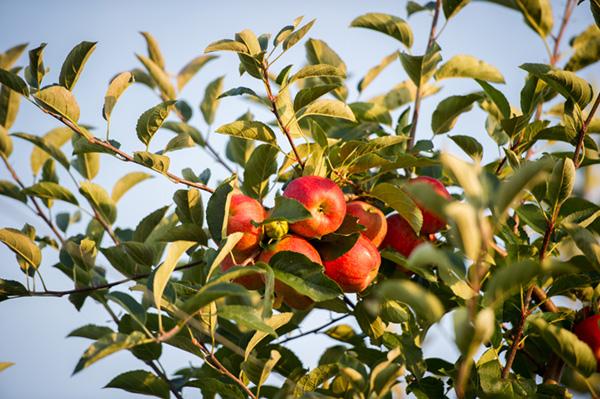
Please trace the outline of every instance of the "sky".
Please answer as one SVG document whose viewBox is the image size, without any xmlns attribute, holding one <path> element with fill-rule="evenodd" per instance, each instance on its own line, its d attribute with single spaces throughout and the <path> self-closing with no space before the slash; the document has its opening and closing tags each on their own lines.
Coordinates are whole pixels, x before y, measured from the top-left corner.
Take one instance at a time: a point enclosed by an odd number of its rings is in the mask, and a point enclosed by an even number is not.
<svg viewBox="0 0 600 399">
<path fill-rule="evenodd" d="M 31 1 L 11 2 L 0 0 L 0 51 L 27 41 L 32 49 L 45 41 L 44 63 L 51 69 L 45 83 L 57 82 L 62 61 L 71 48 L 83 40 L 99 42 L 74 91 L 81 109 L 80 122 L 96 127 L 96 135 L 102 135 L 105 127 L 101 114 L 103 99 L 109 80 L 117 73 L 139 66 L 134 53 L 146 54 L 145 44 L 139 31 L 150 31 L 160 43 L 168 71 L 174 74 L 191 59 L 201 54 L 208 43 L 232 36 L 246 27 L 258 33 L 275 32 L 302 14 L 306 21 L 316 18 L 317 22 L 307 37 L 325 40 L 345 61 L 349 69 L 350 102 L 358 99 L 356 84 L 365 73 L 385 56 L 398 49 L 400 43 L 379 33 L 348 27 L 353 18 L 367 12 L 384 12 L 406 18 L 405 1 L 359 1 L 355 0 L 317 1 L 234 1 L 222 2 L 188 1 L 166 2 L 133 0 L 125 1 Z M 120 372 L 142 368 L 143 364 L 126 352 L 116 354 L 71 377 L 73 368 L 90 341 L 64 337 L 73 329 L 88 323 L 109 325 L 108 317 L 102 308 L 88 301 L 80 313 L 64 298 L 24 298 L 0 303 L 0 361 L 9 361 L 17 364 L 0 374 L 0 397 L 8 399 L 31 398 L 124 398 L 132 396 L 120 390 L 100 389 Z M 445 60 L 456 54 L 471 54 L 498 67 L 507 81 L 500 88 L 516 106 L 525 73 L 517 67 L 524 62 L 549 62 L 542 42 L 523 22 L 519 13 L 485 2 L 476 2 L 468 6 L 452 19 L 438 40 Z M 181 189 L 159 175 L 135 188 L 121 199 L 116 227 L 133 227 L 149 212 L 170 203 L 174 190 Z M 111 134 L 129 152 L 143 149 L 135 135 L 135 123 L 141 113 L 159 101 L 144 85 L 133 85 L 123 96 L 112 113 Z M 223 53 L 219 59 L 209 64 L 190 82 L 180 95 L 195 109 L 192 123 L 204 133 L 207 129 L 198 110 L 205 86 L 216 77 L 225 75 L 225 89 L 246 85 L 260 89 L 246 76 L 239 77 L 236 57 Z M 431 138 L 430 117 L 436 103 L 450 94 L 465 94 L 479 89 L 474 81 L 457 79 L 442 81 L 443 91 L 423 102 L 417 138 Z M 172 153 L 171 171 L 178 173 L 183 167 L 192 167 L 197 173 L 208 167 L 213 170 L 211 185 L 226 177 L 225 170 L 196 148 Z M 488 161 L 497 155 L 497 149 L 485 132 L 483 112 L 475 110 L 460 119 L 452 133 L 472 135 L 483 143 Z M 23 103 L 12 131 L 41 135 L 58 125 L 27 103 Z M 35 225 L 43 235 L 48 233 L 27 208 L 3 196 L 0 200 L 0 226 L 21 227 L 25 222 Z M 452 335 L 447 322 L 431 331 L 425 343 L 425 353 L 454 360 L 457 353 L 452 344 Z M 119 177 L 139 168 L 102 155 L 102 168 L 95 182 L 110 189 Z M 396 61 L 362 94 L 361 99 L 376 96 L 408 77 Z M 306 351 L 307 346 L 321 348 L 334 343 L 327 338 L 311 336 L 291 343 L 291 350 L 302 350 L 305 366 L 314 367 L 322 350 Z M 51 250 L 44 250 L 41 270 L 50 289 L 70 289 L 69 281 L 51 266 L 58 260 Z M 222 100 L 213 128 L 232 121 L 252 106 L 243 100 L 229 98 Z M 32 182 L 29 164 L 31 145 L 16 140 L 11 162 L 27 185 Z M 423 53 L 432 15 L 420 12 L 409 19 L 415 37 L 414 54 Z M 576 9 L 565 35 L 564 48 L 571 37 L 585 29 L 592 22 L 587 1 Z M 0 278 L 24 281 L 11 252 L 0 245 Z M 190 363 L 200 365 L 199 361 L 180 351 L 167 350 L 161 360 L 169 373 Z M 303 45 L 297 45 L 276 64 L 277 69 L 289 64 L 301 66 L 305 59 Z M 157 151 L 172 136 L 160 130 L 151 148 Z M 437 146 L 456 153 L 460 151 L 445 137 L 434 139 Z M 211 142 L 223 155 L 226 138 L 211 133 Z M 591 67 L 582 71 L 581 76 L 597 84 L 598 72 Z M 309 327 L 328 320 L 329 314 L 318 314 L 306 321 Z M 561 0 L 552 2 L 556 16 L 562 10 L 565 3 Z M 256 111 L 257 118 L 269 122 L 272 118 L 263 111 Z M 84 228 L 80 223 L 68 231 L 72 235 Z M 115 271 L 108 271 L 109 282 L 120 277 Z M 1 166 L 0 179 L 10 179 L 7 171 Z M 64 184 L 74 192 L 73 183 L 65 179 Z M 68 208 L 57 203 L 55 213 Z M 26 55 L 17 64 L 25 65 Z"/>
</svg>

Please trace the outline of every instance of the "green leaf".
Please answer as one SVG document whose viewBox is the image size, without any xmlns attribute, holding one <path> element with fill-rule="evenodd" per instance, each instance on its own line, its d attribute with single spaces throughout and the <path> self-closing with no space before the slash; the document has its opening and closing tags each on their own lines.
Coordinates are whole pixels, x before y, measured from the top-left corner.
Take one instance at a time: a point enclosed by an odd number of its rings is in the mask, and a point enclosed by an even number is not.
<svg viewBox="0 0 600 399">
<path fill-rule="evenodd" d="M 281 313 L 274 315 L 269 319 L 265 321 L 267 325 L 271 327 L 274 331 L 290 322 L 294 314 L 290 312 L 285 313 Z M 246 346 L 244 354 L 244 360 L 247 360 L 249 356 L 254 349 L 263 339 L 269 335 L 268 333 L 261 331 L 257 331 L 252 337 Z"/>
<path fill-rule="evenodd" d="M 286 38 L 283 42 L 282 46 L 284 50 L 287 50 L 299 42 L 308 32 L 317 20 L 313 19 L 303 26 L 293 32 L 288 36 Z"/>
<path fill-rule="evenodd" d="M 379 123 L 390 126 L 392 125 L 392 118 L 390 113 L 387 108 L 381 105 L 376 104 L 369 102 L 355 102 L 348 105 L 359 122 L 370 122 Z"/>
<path fill-rule="evenodd" d="M 130 72 L 122 72 L 111 80 L 105 95 L 104 99 L 103 112 L 102 110 L 103 117 L 106 121 L 110 121 L 111 114 L 117 102 L 120 97 L 124 92 L 134 81 L 134 75 Z"/>
<path fill-rule="evenodd" d="M 177 241 L 170 244 L 167 249 L 167 254 L 164 262 L 160 265 L 155 273 L 153 281 L 153 297 L 155 305 L 160 312 L 163 294 L 171 275 L 183 253 L 196 244 L 197 243 L 186 241 Z"/>
<path fill-rule="evenodd" d="M 275 204 L 268 218 L 262 223 L 265 224 L 274 221 L 287 221 L 288 223 L 292 223 L 311 218 L 312 214 L 306 209 L 302 203 L 294 199 L 281 196 L 275 197 Z"/>
<path fill-rule="evenodd" d="M 262 141 L 271 144 L 275 144 L 276 142 L 275 134 L 271 128 L 263 123 L 258 121 L 245 121 L 241 120 L 239 121 L 235 121 L 231 123 L 223 125 L 214 131 L 218 133 L 225 134 L 245 139 Z"/>
<path fill-rule="evenodd" d="M 111 198 L 115 203 L 119 201 L 123 195 L 131 189 L 131 188 L 145 180 L 152 178 L 150 174 L 143 172 L 130 172 L 119 179 L 115 184 L 112 189 Z"/>
<path fill-rule="evenodd" d="M 33 267 L 36 268 L 40 265 L 42 257 L 40 249 L 33 241 L 30 237 L 17 230 L 13 229 L 4 228 L 0 230 L 0 241 L 4 243 L 8 248 Z"/>
<path fill-rule="evenodd" d="M 546 38 L 552 30 L 553 24 L 553 13 L 551 3 L 549 0 L 514 0 L 517 7 L 521 12 L 527 24 L 539 35 L 543 38 Z"/>
<path fill-rule="evenodd" d="M 204 217 L 204 212 L 201 194 L 197 189 L 191 188 L 187 190 L 180 190 L 176 191 L 173 197 L 173 200 L 177 206 L 176 213 L 179 219 L 183 223 L 191 223 L 199 225 L 197 226 L 202 226 Z"/>
<path fill-rule="evenodd" d="M 237 284 L 220 282 L 212 282 L 203 286 L 193 296 L 189 298 L 180 306 L 181 310 L 188 314 L 192 314 L 205 307 L 217 300 L 224 297 L 247 297 L 249 291 Z M 248 270 L 244 270 L 243 273 L 248 273 Z M 244 267 L 240 269 L 248 269 Z"/>
<path fill-rule="evenodd" d="M 255 308 L 249 306 L 239 305 L 227 305 L 219 308 L 219 316 L 245 326 L 255 331 L 261 331 L 276 337 L 278 337 L 274 329 L 263 321 Z"/>
<path fill-rule="evenodd" d="M 36 88 L 40 88 L 42 80 L 46 72 L 43 62 L 43 51 L 47 43 L 42 43 L 40 46 L 29 51 L 29 66 L 25 70 L 25 75 L 26 79 L 32 87 Z"/>
<path fill-rule="evenodd" d="M 210 82 L 207 86 L 205 90 L 204 97 L 200 105 L 200 109 L 204 118 L 204 119 L 209 126 L 213 124 L 216 112 L 219 105 L 219 99 L 221 92 L 222 94 L 224 76 L 222 76 Z"/>
<path fill-rule="evenodd" d="M 196 57 L 192 60 L 181 69 L 177 75 L 177 82 L 178 90 L 181 91 L 186 84 L 199 72 L 201 68 L 209 62 L 217 58 L 217 56 L 211 55 L 204 55 Z"/>
<path fill-rule="evenodd" d="M 552 171 L 548 184 L 546 200 L 551 204 L 551 209 L 556 213 L 560 207 L 570 196 L 574 188 L 576 171 L 573 161 L 569 158 L 561 158 L 555 165 Z"/>
<path fill-rule="evenodd" d="M 0 83 L 10 89 L 16 92 L 25 96 L 29 96 L 29 89 L 25 81 L 13 72 L 4 69 L 0 69 Z"/>
<path fill-rule="evenodd" d="M 278 149 L 268 144 L 263 144 L 256 148 L 249 159 L 244 170 L 244 178 L 242 186 L 246 194 L 260 201 L 265 197 L 268 192 L 269 184 L 269 178 L 277 172 L 277 163 Z"/>
<path fill-rule="evenodd" d="M 323 266 L 311 261 L 305 256 L 298 253 L 287 251 L 283 251 L 276 254 L 270 259 L 269 263 L 273 270 L 276 279 L 281 281 L 292 288 L 299 293 L 307 296 L 316 302 L 319 302 L 335 298 L 342 292 L 335 282 L 324 275 L 324 271 Z"/>
<path fill-rule="evenodd" d="M 165 65 L 164 58 L 160 50 L 159 44 L 153 36 L 148 32 L 139 32 L 144 38 L 146 42 L 148 54 L 150 58 L 157 66 L 163 70 L 165 69 Z"/>
<path fill-rule="evenodd" d="M 424 320 L 431 324 L 436 322 L 445 314 L 444 306 L 436 296 L 423 288 L 419 285 L 409 280 L 388 280 L 379 285 L 377 292 L 377 296 L 382 299 L 389 300 L 395 300 L 407 304 L 415 313 L 419 318 Z"/>
<path fill-rule="evenodd" d="M 73 90 L 74 87 L 89 57 L 95 49 L 97 42 L 91 42 L 83 41 L 73 48 L 67 56 L 62 66 L 59 77 L 59 84 L 69 90 Z"/>
<path fill-rule="evenodd" d="M 324 85 L 320 85 L 308 87 L 303 89 L 299 90 L 294 99 L 294 111 L 297 111 L 304 107 L 308 105 L 315 100 L 337 88 L 341 86 L 338 84 L 328 84 Z"/>
<path fill-rule="evenodd" d="M 571 40 L 571 46 L 573 50 L 573 53 L 564 68 L 565 70 L 575 72 L 595 63 L 600 59 L 600 29 L 595 25 L 590 25 L 586 30 Z"/>
<path fill-rule="evenodd" d="M 152 341 L 152 338 L 149 338 L 139 331 L 135 331 L 130 334 L 113 333 L 101 338 L 88 347 L 80 359 L 73 372 L 75 374 L 94 363 L 111 354 L 124 349 L 129 349 L 139 345 L 147 343 Z"/>
<path fill-rule="evenodd" d="M 92 324 L 88 324 L 74 330 L 67 335 L 67 337 L 78 337 L 91 339 L 96 340 L 114 332 L 111 328 L 104 326 L 100 326 Z"/>
<path fill-rule="evenodd" d="M 155 81 L 164 97 L 168 100 L 174 100 L 176 97 L 175 89 L 171 82 L 169 77 L 165 71 L 152 60 L 142 55 L 136 54 L 136 56 L 144 66 L 154 81 Z"/>
<path fill-rule="evenodd" d="M 310 64 L 327 64 L 332 65 L 343 71 L 346 73 L 347 69 L 346 65 L 337 53 L 323 41 L 314 39 L 309 39 L 305 44 L 307 58 Z M 332 94 L 339 100 L 345 100 L 348 94 L 347 88 L 345 86 L 341 86 L 333 91 Z M 340 84 L 339 78 L 320 78 L 326 84 Z"/>
<path fill-rule="evenodd" d="M 511 114 L 511 110 L 510 105 L 504 94 L 486 82 L 479 79 L 475 79 L 477 82 L 483 89 L 485 93 L 494 103 L 498 108 L 502 114 L 505 119 L 510 118 Z"/>
<path fill-rule="evenodd" d="M 21 95 L 7 87 L 8 86 L 1 85 L 0 90 L 0 127 L 4 127 L 6 129 L 10 129 L 14 123 L 18 112 L 21 100 Z M 0 152 L 2 147 L 0 143 Z"/>
<path fill-rule="evenodd" d="M 542 80 L 568 100 L 570 99 L 576 103 L 583 109 L 593 98 L 593 90 L 591 84 L 576 75 L 572 72 L 568 71 L 554 69 L 547 65 L 543 64 L 535 64 L 527 63 L 520 66 L 520 68 L 528 72 Z"/>
<path fill-rule="evenodd" d="M 235 96 L 248 95 L 254 97 L 262 102 L 263 101 L 261 97 L 253 90 L 249 88 L 245 87 L 237 87 L 223 92 L 216 98 L 219 99 L 226 97 Z"/>
<path fill-rule="evenodd" d="M 562 225 L 569 234 L 578 248 L 580 249 L 587 259 L 596 270 L 600 270 L 600 245 L 592 232 L 585 228 L 575 225 L 566 223 Z"/>
<path fill-rule="evenodd" d="M 389 183 L 381 183 L 374 187 L 370 194 L 374 197 L 380 200 L 398 212 L 398 214 L 406 220 L 414 231 L 419 235 L 423 221 L 422 213 L 412 199 L 401 189 Z"/>
<path fill-rule="evenodd" d="M 27 197 L 24 195 L 19 187 L 13 183 L 7 180 L 0 180 L 0 195 L 6 196 L 25 203 L 27 202 Z"/>
<path fill-rule="evenodd" d="M 322 116 L 342 119 L 354 122 L 356 119 L 350 107 L 341 101 L 333 99 L 321 99 L 313 102 L 301 109 L 296 114 L 296 118 L 299 120 L 308 116 Z"/>
<path fill-rule="evenodd" d="M 110 224 L 114 223 L 116 216 L 116 208 L 115 204 L 104 189 L 103 187 L 85 180 L 84 182 L 80 183 L 80 192 L 87 200 L 90 204 L 100 215 L 104 220 Z"/>
<path fill-rule="evenodd" d="M 371 68 L 360 81 L 357 88 L 359 92 L 364 91 L 371 82 L 388 66 L 398 58 L 398 54 L 395 50 L 394 52 L 387 56 L 383 58 L 379 64 Z"/>
<path fill-rule="evenodd" d="M 596 360 L 591 348 L 584 342 L 580 341 L 574 333 L 558 326 L 550 324 L 541 317 L 535 317 L 528 320 L 530 324 L 537 330 L 543 339 L 552 349 L 565 363 L 585 376 L 588 377 L 596 371 Z"/>
<path fill-rule="evenodd" d="M 172 109 L 176 101 L 165 101 L 145 111 L 139 118 L 136 125 L 136 130 L 138 138 L 148 147 L 148 146 L 154 135 L 162 125 Z"/>
<path fill-rule="evenodd" d="M 20 283 L 16 281 L 10 280 L 0 279 L 0 302 L 9 299 L 9 297 L 13 297 L 28 296 L 29 292 L 25 286 Z"/>
<path fill-rule="evenodd" d="M 353 20 L 350 25 L 352 27 L 359 27 L 377 31 L 392 37 L 404 44 L 408 48 L 412 47 L 413 41 L 413 36 L 412 31 L 408 23 L 399 17 L 387 14 L 379 13 L 367 13 Z"/>
<path fill-rule="evenodd" d="M 294 398 L 300 398 L 304 397 L 305 393 L 314 392 L 322 384 L 334 376 L 339 372 L 339 366 L 334 363 L 330 364 L 324 364 L 319 366 L 312 370 L 301 378 L 298 381 L 294 388 L 293 395 Z"/>
<path fill-rule="evenodd" d="M 440 66 L 435 73 L 435 80 L 441 80 L 447 78 L 470 78 L 497 83 L 504 83 L 505 81 L 503 76 L 496 67 L 469 55 L 458 55 L 453 57 L 448 61 Z"/>
<path fill-rule="evenodd" d="M 453 141 L 468 155 L 475 160 L 481 160 L 483 156 L 483 148 L 479 141 L 474 138 L 470 136 L 461 135 L 448 136 Z"/>
<path fill-rule="evenodd" d="M 335 66 L 327 64 L 315 64 L 313 65 L 308 65 L 302 68 L 289 79 L 291 83 L 292 82 L 304 79 L 312 78 L 333 77 L 341 78 L 345 78 L 346 76 L 345 70 L 339 68 Z"/>
<path fill-rule="evenodd" d="M 536 277 L 540 274 L 542 270 L 538 262 L 531 260 L 523 260 L 510 263 L 501 268 L 497 269 L 492 275 L 486 287 L 483 302 L 485 306 L 502 306 L 505 300 L 518 293 L 522 289 L 526 290 L 527 285 Z"/>
<path fill-rule="evenodd" d="M 153 396 L 166 399 L 170 398 L 170 390 L 168 385 L 164 380 L 145 370 L 133 370 L 121 374 L 111 380 L 104 388 L 116 388 L 124 390 L 131 393 Z"/>
<path fill-rule="evenodd" d="M 131 296 L 122 292 L 114 291 L 106 294 L 106 298 L 118 304 L 132 316 L 142 326 L 144 326 L 146 322 L 146 311 L 144 307 L 139 303 Z"/>
<path fill-rule="evenodd" d="M 66 188 L 56 183 L 48 181 L 44 181 L 35 184 L 22 190 L 23 194 L 45 199 L 50 199 L 59 200 L 78 205 L 78 202 L 74 195 Z"/>
<path fill-rule="evenodd" d="M 10 48 L 4 52 L 0 54 L 0 68 L 7 69 L 11 68 L 14 64 L 21 56 L 28 45 L 28 43 L 23 43 Z"/>
<path fill-rule="evenodd" d="M 597 26 L 600 27 L 600 0 L 590 0 L 590 8 L 595 21 Z"/>
<path fill-rule="evenodd" d="M 211 196 L 208 202 L 206 210 L 208 227 L 214 241 L 218 243 L 227 235 L 227 223 L 229 211 L 230 200 L 233 190 L 230 179 L 220 185 Z"/>
<path fill-rule="evenodd" d="M 243 43 L 234 40 L 228 39 L 223 39 L 210 44 L 205 48 L 204 52 L 207 53 L 218 51 L 231 51 L 245 54 L 249 54 L 249 50 L 247 46 Z"/>
<path fill-rule="evenodd" d="M 80 109 L 74 96 L 71 91 L 62 86 L 55 85 L 53 86 L 49 86 L 38 91 L 34 96 L 37 103 L 43 108 L 53 113 L 64 117 L 74 122 L 78 122 L 80 115 Z"/>
<path fill-rule="evenodd" d="M 440 52 L 441 50 L 438 44 L 434 42 L 429 51 L 429 52 L 421 56 L 416 56 L 408 54 L 404 52 L 399 53 L 399 57 L 403 67 L 414 84 L 418 86 L 423 86 L 431 77 L 434 73 L 438 64 L 442 58 Z"/>
<path fill-rule="evenodd" d="M 164 217 L 169 206 L 165 206 L 154 211 L 148 215 L 143 218 L 138 224 L 134 232 L 133 236 L 133 240 L 140 242 L 145 242 L 155 228 L 159 225 L 161 221 Z"/>
<path fill-rule="evenodd" d="M 444 14 L 447 21 L 454 16 L 464 7 L 471 1 L 469 0 L 447 0 L 442 3 Z"/>
<path fill-rule="evenodd" d="M 164 174 L 168 171 L 170 163 L 169 157 L 162 155 L 154 154 L 150 152 L 144 151 L 134 152 L 134 162 L 138 163 L 154 170 L 160 173 Z"/>
<path fill-rule="evenodd" d="M 71 135 L 69 130 L 65 129 L 58 129 L 50 131 L 44 138 L 24 133 L 14 133 L 11 135 L 28 141 L 35 145 L 36 147 L 31 155 L 31 167 L 34 174 L 37 174 L 42 166 L 50 156 L 68 170 L 70 165 L 67 158 L 64 154 L 54 143 L 63 144 Z"/>
<path fill-rule="evenodd" d="M 458 242 L 465 255 L 473 261 L 477 260 L 481 251 L 481 242 L 482 242 L 480 222 L 476 209 L 468 202 L 452 202 L 445 207 L 445 214 L 449 217 L 454 230 L 458 233 L 453 236 L 453 239 Z"/>
<path fill-rule="evenodd" d="M 440 134 L 448 132 L 453 128 L 461 114 L 471 110 L 474 102 L 478 101 L 481 97 L 481 93 L 472 93 L 467 95 L 461 95 L 451 96 L 439 102 L 434 112 L 433 111 L 431 126 L 434 134 Z"/>
</svg>

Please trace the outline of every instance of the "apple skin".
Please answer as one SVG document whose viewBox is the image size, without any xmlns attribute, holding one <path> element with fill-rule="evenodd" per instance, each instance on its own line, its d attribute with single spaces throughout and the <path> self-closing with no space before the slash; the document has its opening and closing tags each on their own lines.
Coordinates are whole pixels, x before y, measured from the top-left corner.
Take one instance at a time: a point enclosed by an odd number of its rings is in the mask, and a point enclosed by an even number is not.
<svg viewBox="0 0 600 399">
<path fill-rule="evenodd" d="M 416 201 L 415 202 L 421 211 L 423 216 L 423 222 L 421 232 L 423 235 L 437 233 L 447 225 L 446 220 L 426 209 L 423 205 Z M 409 184 L 422 183 L 429 184 L 437 194 L 446 199 L 450 199 L 452 197 L 444 185 L 437 179 L 427 176 L 420 176 L 409 181 Z"/>
<path fill-rule="evenodd" d="M 320 256 L 316 249 L 307 241 L 299 236 L 289 235 L 262 251 L 257 260 L 267 263 L 277 253 L 284 251 L 290 251 L 299 253 L 310 259 L 311 261 L 322 265 L 322 261 Z M 300 294 L 291 287 L 281 281 L 275 280 L 275 284 L 274 288 L 277 295 L 283 298 L 283 301 L 289 306 L 296 309 L 304 310 L 310 307 L 314 302 L 307 296 Z"/>
<path fill-rule="evenodd" d="M 414 249 L 419 245 L 424 242 L 414 231 L 405 219 L 397 214 L 395 214 L 387 217 L 387 225 L 388 227 L 386 236 L 382 244 L 382 248 L 392 248 L 407 258 L 408 258 Z"/>
<path fill-rule="evenodd" d="M 239 277 L 233 280 L 234 282 L 243 286 L 249 290 L 256 290 L 260 289 L 265 285 L 260 274 L 250 274 L 243 276 Z M 223 272 L 225 272 L 234 266 L 241 266 L 250 257 L 244 256 L 236 256 L 234 260 L 234 255 L 230 254 L 221 262 L 220 267 Z"/>
<path fill-rule="evenodd" d="M 344 292 L 360 292 L 367 288 L 376 276 L 381 262 L 381 258 L 377 248 L 365 235 L 361 234 L 353 247 L 348 251 L 336 259 L 328 261 L 324 261 L 325 274 L 337 283 L 341 287 Z"/>
<path fill-rule="evenodd" d="M 355 201 L 347 203 L 347 209 L 346 214 L 358 218 L 358 223 L 364 226 L 366 230 L 362 232 L 372 243 L 376 247 L 380 246 L 387 233 L 387 222 L 384 213 L 376 207 L 363 201 Z"/>
<path fill-rule="evenodd" d="M 315 176 L 304 176 L 294 180 L 289 183 L 283 193 L 283 196 L 297 200 L 305 206 L 312 216 L 311 218 L 291 224 L 290 229 L 297 234 L 309 238 L 319 238 L 335 231 L 341 226 L 346 213 L 346 204 L 342 190 L 332 181 L 326 178 Z"/>
<path fill-rule="evenodd" d="M 258 248 L 262 235 L 262 228 L 253 226 L 252 222 L 261 223 L 266 217 L 266 212 L 262 205 L 254 199 L 245 195 L 238 193 L 234 193 L 231 197 L 230 201 L 229 214 L 227 224 L 227 235 L 237 232 L 243 232 L 244 234 L 241 239 L 234 248 L 234 252 L 239 254 L 251 252 Z"/>
<path fill-rule="evenodd" d="M 600 371 L 600 328 L 599 324 L 600 320 L 600 314 L 597 314 L 586 318 L 574 326 L 573 331 L 577 336 L 581 340 L 590 346 L 592 350 L 597 361 L 599 362 L 598 371 Z"/>
</svg>

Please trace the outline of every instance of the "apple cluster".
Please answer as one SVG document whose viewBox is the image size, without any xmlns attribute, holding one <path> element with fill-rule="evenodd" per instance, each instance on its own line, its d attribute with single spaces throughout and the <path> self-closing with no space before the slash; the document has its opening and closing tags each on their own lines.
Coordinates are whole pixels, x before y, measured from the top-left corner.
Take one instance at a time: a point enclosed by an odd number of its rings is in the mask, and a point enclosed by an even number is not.
<svg viewBox="0 0 600 399">
<path fill-rule="evenodd" d="M 220 266 L 223 272 L 234 266 L 244 266 L 259 261 L 267 263 L 277 253 L 284 251 L 300 253 L 313 262 L 323 266 L 325 274 L 339 285 L 344 292 L 355 293 L 364 291 L 377 277 L 381 261 L 379 249 L 392 248 L 407 258 L 412 251 L 424 241 L 424 237 L 436 233 L 446 226 L 445 220 L 417 202 L 423 216 L 422 234 L 417 234 L 405 219 L 396 213 L 386 217 L 382 210 L 372 204 L 362 201 L 352 201 L 347 203 L 340 187 L 330 179 L 317 176 L 304 176 L 292 180 L 281 195 L 295 200 L 302 204 L 311 214 L 310 218 L 292 223 L 277 221 L 261 225 L 268 217 L 268 212 L 258 201 L 239 192 L 234 192 L 231 196 L 226 233 L 242 232 L 243 236 Z M 348 251 L 333 259 L 316 248 L 321 247 L 312 244 L 337 231 L 347 215 L 356 218 L 358 224 L 364 227 L 355 243 Z M 292 308 L 305 309 L 312 305 L 312 300 L 279 281 L 275 281 L 276 296 Z M 451 197 L 443 184 L 434 178 L 422 176 L 411 180 L 410 183 L 425 183 L 431 185 L 437 194 L 445 198 Z M 235 280 L 249 289 L 260 289 L 265 285 L 260 275 L 246 275 Z"/>
</svg>

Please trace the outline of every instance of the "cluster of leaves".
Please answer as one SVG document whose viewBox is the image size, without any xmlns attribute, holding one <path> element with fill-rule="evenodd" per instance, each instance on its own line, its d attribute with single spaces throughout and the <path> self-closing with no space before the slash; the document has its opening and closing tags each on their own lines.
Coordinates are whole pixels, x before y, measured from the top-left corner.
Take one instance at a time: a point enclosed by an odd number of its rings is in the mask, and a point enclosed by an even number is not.
<svg viewBox="0 0 600 399">
<path fill-rule="evenodd" d="M 493 83 L 505 82 L 500 70 L 470 55 L 457 55 L 444 62 L 433 32 L 442 12 L 448 23 L 469 1 L 439 1 L 422 5 L 409 0 L 407 14 L 434 11 L 431 35 L 424 55 L 412 55 L 413 35 L 408 22 L 396 16 L 371 12 L 355 19 L 350 26 L 376 31 L 398 41 L 404 50 L 387 55 L 360 80 L 357 90 L 362 93 L 390 63 L 400 62 L 408 78 L 368 101 L 348 102 L 347 65 L 325 41 L 305 37 L 315 22 L 297 19 L 273 36 L 245 30 L 207 46 L 205 53 L 230 52 L 238 56 L 240 73 L 259 86 L 225 89 L 223 76 L 207 84 L 200 110 L 209 131 L 222 98 L 242 95 L 273 113 L 274 121 L 261 122 L 248 113 L 215 130 L 229 136 L 225 160 L 190 121 L 194 109 L 177 94 L 214 55 L 200 55 L 181 69 L 174 85 L 156 40 L 144 32 L 149 54 L 137 56 L 143 67 L 117 74 L 108 85 L 102 115 L 106 121 L 106 139 L 99 138 L 79 120 L 80 110 L 72 91 L 97 44 L 82 41 L 65 58 L 57 84 L 45 85 L 44 44 L 29 51 L 29 66 L 13 67 L 27 46 L 16 46 L 0 55 L 0 154 L 14 181 L 0 180 L 0 194 L 30 206 L 53 235 L 42 235 L 32 226 L 0 229 L 0 241 L 13 251 L 27 283 L 0 279 L 0 300 L 29 296 L 67 296 L 79 311 L 89 298 L 103 305 L 115 321 L 114 327 L 85 325 L 69 335 L 94 340 L 75 367 L 75 373 L 115 352 L 126 349 L 152 369 L 130 371 L 117 376 L 106 386 L 159 397 L 182 396 L 182 389 L 199 389 L 205 397 L 320 397 L 387 398 L 399 387 L 418 397 L 445 397 L 452 389 L 458 397 L 567 396 L 569 388 L 600 394 L 596 360 L 591 349 L 569 330 L 580 317 L 581 303 L 596 308 L 600 291 L 600 206 L 584 199 L 588 185 L 575 186 L 576 176 L 587 176 L 600 161 L 600 152 L 592 134 L 600 133 L 600 120 L 592 118 L 599 101 L 590 84 L 574 73 L 600 59 L 600 29 L 593 24 L 571 41 L 572 55 L 559 69 L 558 45 L 569 17 L 563 18 L 549 64 L 526 63 L 520 67 L 527 72 L 518 108 Z M 240 238 L 240 233 L 226 235 L 229 198 L 235 188 L 262 202 L 300 174 L 326 176 L 336 181 L 350 198 L 361 198 L 404 217 L 418 234 L 424 219 L 413 198 L 444 216 L 450 225 L 429 243 L 419 246 L 407 260 L 389 248 L 381 252 L 385 262 L 375 283 L 351 302 L 317 265 L 289 252 L 264 263 L 221 271 L 219 266 Z M 449 133 L 462 115 L 476 106 L 487 114 L 485 129 L 504 154 L 498 160 L 482 165 L 483 148 L 474 136 L 450 135 L 470 161 L 437 151 L 430 140 L 414 141 L 420 100 L 441 91 L 440 81 L 451 78 L 473 79 L 482 90 L 448 97 L 438 103 L 430 124 L 434 136 Z M 172 204 L 151 212 L 133 228 L 115 227 L 118 201 L 128 190 L 152 176 L 139 170 L 122 176 L 109 193 L 93 181 L 100 168 L 100 153 L 138 164 L 188 187 L 175 191 Z M 161 102 L 140 115 L 135 131 L 144 148 L 129 155 L 110 135 L 110 118 L 120 96 L 133 82 L 147 85 Z M 334 323 L 311 329 L 340 342 L 323 350 L 317 367 L 309 371 L 285 343 L 306 334 L 293 335 L 309 314 L 320 309 L 339 314 Z M 221 183 L 216 189 L 209 188 L 210 170 L 183 169 L 180 176 L 170 172 L 168 152 L 199 146 L 231 172 L 233 163 L 244 172 Z M 455 363 L 423 356 L 422 344 L 428 332 L 445 314 L 452 318 L 460 357 Z M 519 0 L 498 2 L 517 11 L 546 44 L 553 27 L 553 13 L 548 0 Z M 63 125 L 42 136 L 11 131 L 22 97 Z M 71 291 L 36 290 L 31 284 L 41 280 L 42 250 L 59 252 L 58 269 L 74 282 Z M 165 344 L 203 358 L 202 366 L 186 366 L 168 377 L 157 365 Z M 10 164 L 13 138 L 30 141 L 33 184 L 26 187 Z M 282 281 L 316 302 L 312 309 L 298 312 L 274 300 L 274 280 Z M 404 185 L 414 174 L 439 177 L 455 193 L 451 201 L 442 201 L 425 187 Z M 304 207 L 276 197 L 270 220 L 297 221 L 307 217 Z M 275 72 L 274 63 L 305 39 L 306 66 L 288 65 Z M 239 277 L 257 273 L 264 276 L 264 290 L 250 291 L 232 281 Z M 176 133 L 164 149 L 151 151 L 152 138 L 162 129 Z M 56 200 L 75 206 L 75 211 L 49 215 Z M 552 297 L 575 299 L 577 306 L 556 307 Z M 108 282 L 106 264 L 124 276 L 123 280 Z M 532 148 L 536 143 L 549 143 L 547 152 L 536 157 Z M 67 175 L 79 192 L 74 193 L 59 181 Z M 591 11 L 599 24 L 600 6 L 591 0 Z M 87 220 L 83 233 L 73 233 L 74 224 Z M 279 374 L 285 383 L 274 387 L 270 374 Z M 200 191 L 212 192 L 205 210 Z M 356 319 L 354 324 L 337 323 L 348 316 Z M 129 293 L 114 288 L 130 282 Z M 70 140 L 72 156 L 62 151 Z M 576 4 L 568 0 L 565 17 Z"/>
</svg>

